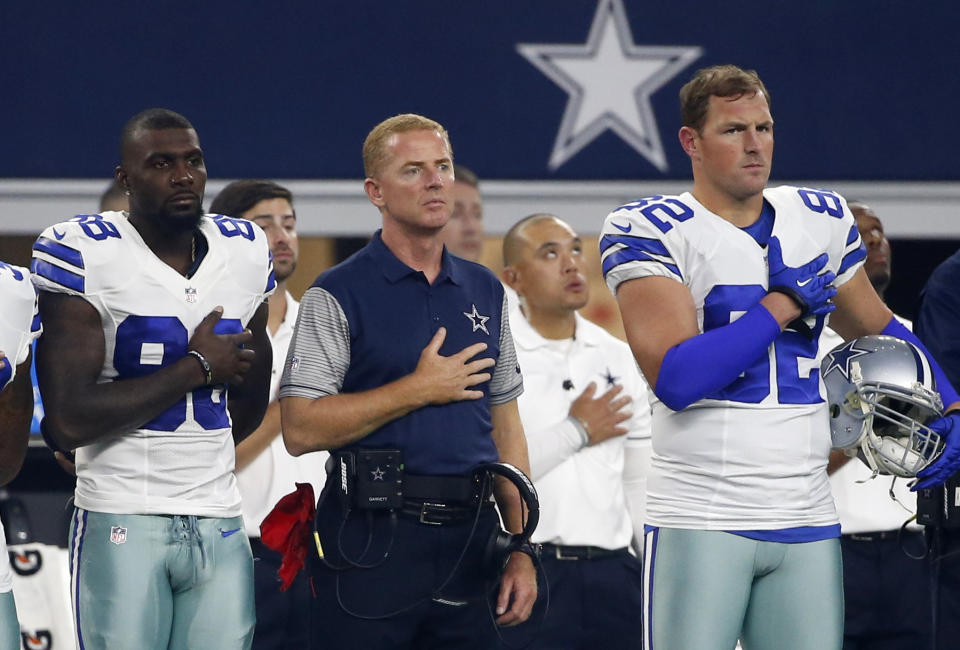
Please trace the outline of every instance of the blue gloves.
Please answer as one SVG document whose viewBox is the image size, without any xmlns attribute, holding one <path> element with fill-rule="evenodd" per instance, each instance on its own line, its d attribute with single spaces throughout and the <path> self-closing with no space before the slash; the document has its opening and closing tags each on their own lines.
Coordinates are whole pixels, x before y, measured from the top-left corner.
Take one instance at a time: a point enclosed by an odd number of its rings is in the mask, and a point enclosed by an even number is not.
<svg viewBox="0 0 960 650">
<path fill-rule="evenodd" d="M 838 293 L 832 285 L 837 276 L 831 271 L 818 275 L 828 261 L 826 253 L 797 268 L 786 266 L 783 261 L 781 245 L 777 237 L 771 237 L 768 243 L 769 291 L 783 293 L 793 299 L 802 311 L 801 318 L 812 315 L 826 315 L 836 308 L 829 300 Z"/>
<path fill-rule="evenodd" d="M 11 363 L 6 356 L 0 356 L 0 390 L 2 390 L 10 380 L 13 372 Z"/>
<path fill-rule="evenodd" d="M 945 447 L 937 459 L 917 474 L 918 482 L 911 487 L 913 491 L 935 487 L 942 484 L 960 470 L 960 411 L 954 411 L 926 425 L 932 430 L 945 438 Z"/>
</svg>

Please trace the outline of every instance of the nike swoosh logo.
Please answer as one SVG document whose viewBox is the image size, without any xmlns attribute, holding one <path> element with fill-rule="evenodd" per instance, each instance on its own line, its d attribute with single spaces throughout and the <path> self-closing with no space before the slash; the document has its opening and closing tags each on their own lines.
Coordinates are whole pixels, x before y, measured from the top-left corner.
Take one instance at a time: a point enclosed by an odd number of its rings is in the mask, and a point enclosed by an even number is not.
<svg viewBox="0 0 960 650">
<path fill-rule="evenodd" d="M 240 530 L 240 528 L 235 528 L 237 529 L 227 530 L 220 529 L 221 537 L 226 538 L 232 535 Z"/>
<path fill-rule="evenodd" d="M 632 224 L 628 224 L 627 226 L 622 226 L 614 222 L 611 222 L 614 227 L 615 227 L 622 232 L 626 233 L 630 232 L 632 228 Z"/>
<path fill-rule="evenodd" d="M 797 286 L 801 287 L 805 286 L 810 282 L 812 278 L 807 278 L 803 281 L 797 280 Z"/>
<path fill-rule="evenodd" d="M 62 233 L 58 232 L 54 227 L 52 230 L 54 235 L 57 240 L 62 240 L 66 233 Z"/>
</svg>

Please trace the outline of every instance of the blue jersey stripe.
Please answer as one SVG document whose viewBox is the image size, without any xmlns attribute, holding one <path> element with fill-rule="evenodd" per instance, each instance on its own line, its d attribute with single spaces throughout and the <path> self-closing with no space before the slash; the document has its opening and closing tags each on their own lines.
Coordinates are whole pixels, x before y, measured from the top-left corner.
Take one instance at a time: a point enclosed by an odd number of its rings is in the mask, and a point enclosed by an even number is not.
<svg viewBox="0 0 960 650">
<path fill-rule="evenodd" d="M 841 531 L 840 524 L 819 526 L 804 526 L 792 528 L 772 530 L 745 530 L 741 531 L 735 530 L 725 531 L 740 536 L 759 541 L 786 543 L 802 543 L 818 541 L 840 537 Z"/>
<path fill-rule="evenodd" d="M 76 508 L 74 514 L 74 529 L 71 538 L 71 562 L 70 567 L 74 590 L 75 614 L 74 625 L 80 650 L 86 650 L 81 630 L 80 607 L 81 576 L 79 575 L 82 557 L 84 538 L 86 532 L 88 511 Z"/>
<path fill-rule="evenodd" d="M 856 249 L 844 256 L 841 262 L 840 267 L 837 273 L 842 274 L 852 266 L 866 257 L 866 250 L 862 243 L 857 249 Z"/>
<path fill-rule="evenodd" d="M 850 230 L 848 234 L 848 238 L 847 239 L 846 244 L 849 245 L 855 242 L 859 236 L 859 232 L 857 226 L 853 225 Z"/>
<path fill-rule="evenodd" d="M 616 267 L 632 261 L 652 261 L 658 263 L 675 275 L 682 281 L 682 274 L 677 266 L 655 258 L 642 251 L 636 251 L 628 249 L 623 249 L 609 255 L 603 260 L 602 269 L 603 275 L 605 276 Z"/>
<path fill-rule="evenodd" d="M 647 609 L 644 622 L 646 625 L 643 632 L 647 637 L 644 647 L 653 649 L 653 627 L 654 621 L 652 596 L 659 542 L 659 528 L 644 525 L 645 549 L 645 556 L 644 560 L 648 565 L 648 575 L 644 575 L 643 595 L 645 599 L 644 605 Z"/>
<path fill-rule="evenodd" d="M 31 272 L 63 286 L 74 290 L 80 293 L 84 293 L 85 289 L 85 280 L 83 276 L 77 274 L 54 265 L 44 260 L 34 258 L 31 263 Z"/>
<path fill-rule="evenodd" d="M 82 254 L 77 250 L 68 246 L 59 243 L 47 237 L 39 237 L 33 246 L 33 250 L 41 251 L 49 254 L 76 267 L 83 269 L 84 265 Z"/>
<path fill-rule="evenodd" d="M 267 281 L 265 292 L 269 292 L 275 288 L 277 284 L 275 278 L 275 274 L 271 267 L 271 269 Z"/>
<path fill-rule="evenodd" d="M 630 249 L 644 251 L 648 253 L 670 257 L 672 257 L 663 242 L 657 239 L 631 236 L 611 235 L 605 235 L 601 240 L 599 246 L 601 253 L 603 253 L 614 245 L 621 244 Z"/>
</svg>

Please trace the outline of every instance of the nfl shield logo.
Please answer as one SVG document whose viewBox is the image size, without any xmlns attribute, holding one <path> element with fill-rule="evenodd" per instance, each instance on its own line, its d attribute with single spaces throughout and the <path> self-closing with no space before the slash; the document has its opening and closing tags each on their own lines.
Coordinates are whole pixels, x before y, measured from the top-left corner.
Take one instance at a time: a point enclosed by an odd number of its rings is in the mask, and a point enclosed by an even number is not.
<svg viewBox="0 0 960 650">
<path fill-rule="evenodd" d="M 113 526 L 110 533 L 110 541 L 113 543 L 118 545 L 126 542 L 127 538 L 127 530 L 125 527 Z"/>
<path fill-rule="evenodd" d="M 197 299 L 197 292 L 196 288 L 190 287 L 185 289 L 185 298 L 187 303 L 196 303 Z"/>
</svg>

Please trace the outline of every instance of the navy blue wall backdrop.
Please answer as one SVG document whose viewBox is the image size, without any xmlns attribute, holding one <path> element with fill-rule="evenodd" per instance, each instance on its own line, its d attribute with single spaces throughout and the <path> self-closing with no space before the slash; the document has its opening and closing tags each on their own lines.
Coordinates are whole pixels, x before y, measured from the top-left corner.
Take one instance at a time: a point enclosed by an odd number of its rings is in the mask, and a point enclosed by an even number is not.
<svg viewBox="0 0 960 650">
<path fill-rule="evenodd" d="M 351 2 L 271 2 L 251 9 L 219 2 L 81 3 L 7 2 L 0 17 L 1 122 L 4 134 L 0 178 L 100 178 L 115 162 L 117 133 L 124 120 L 142 108 L 158 105 L 180 110 L 198 125 L 212 174 L 218 177 L 357 178 L 361 173 L 358 148 L 369 127 L 390 114 L 414 110 L 437 118 L 450 128 L 458 156 L 489 179 L 675 179 L 688 177 L 689 167 L 675 139 L 679 125 L 677 90 L 697 67 L 729 61 L 759 70 L 772 94 L 777 136 L 774 176 L 785 179 L 957 180 L 955 109 L 960 103 L 960 86 L 956 81 L 958 8 L 950 1 L 915 3 L 862 0 L 791 2 L 651 2 L 632 0 L 500 0 L 457 2 L 359 0 Z"/>
</svg>

